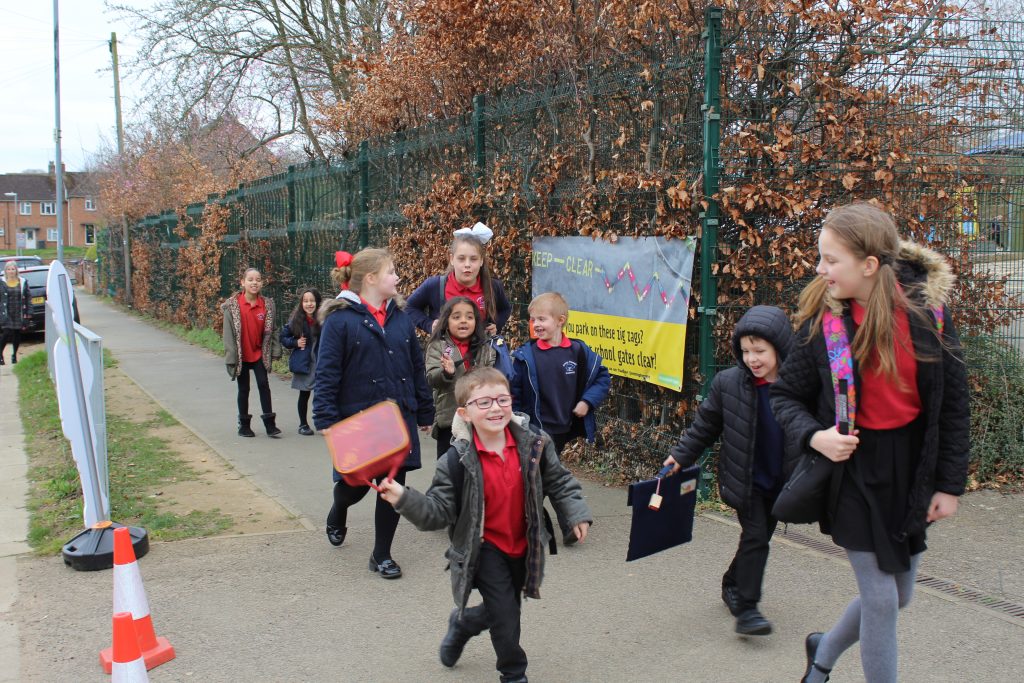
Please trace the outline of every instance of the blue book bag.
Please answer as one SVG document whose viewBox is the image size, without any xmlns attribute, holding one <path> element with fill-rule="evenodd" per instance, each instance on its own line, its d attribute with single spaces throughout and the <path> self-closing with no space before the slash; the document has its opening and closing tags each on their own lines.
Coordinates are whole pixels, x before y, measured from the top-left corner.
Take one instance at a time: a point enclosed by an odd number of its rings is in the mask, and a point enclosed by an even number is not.
<svg viewBox="0 0 1024 683">
<path fill-rule="evenodd" d="M 510 382 L 514 379 L 514 374 L 513 364 L 510 351 L 507 343 L 503 336 L 499 335 L 494 335 L 487 341 L 495 352 L 495 361 L 494 368 L 500 371 Z"/>
</svg>

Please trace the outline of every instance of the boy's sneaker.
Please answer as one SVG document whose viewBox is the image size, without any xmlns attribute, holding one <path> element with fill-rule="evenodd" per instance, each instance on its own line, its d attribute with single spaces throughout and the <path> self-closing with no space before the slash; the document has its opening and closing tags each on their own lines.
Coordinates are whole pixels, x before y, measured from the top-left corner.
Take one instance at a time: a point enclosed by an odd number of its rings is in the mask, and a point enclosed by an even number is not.
<svg viewBox="0 0 1024 683">
<path fill-rule="evenodd" d="M 737 618 L 735 629 L 736 633 L 743 635 L 769 635 L 772 631 L 772 625 L 755 607 L 742 612 Z"/>
<path fill-rule="evenodd" d="M 450 613 L 448 630 L 439 648 L 439 657 L 442 664 L 446 667 L 450 668 L 454 666 L 462 655 L 465 646 L 471 636 L 466 633 L 460 626 L 458 620 L 458 607 Z"/>
<path fill-rule="evenodd" d="M 736 586 L 730 585 L 723 585 L 722 590 L 722 599 L 733 617 L 738 617 L 743 610 L 741 608 L 741 599 Z"/>
</svg>

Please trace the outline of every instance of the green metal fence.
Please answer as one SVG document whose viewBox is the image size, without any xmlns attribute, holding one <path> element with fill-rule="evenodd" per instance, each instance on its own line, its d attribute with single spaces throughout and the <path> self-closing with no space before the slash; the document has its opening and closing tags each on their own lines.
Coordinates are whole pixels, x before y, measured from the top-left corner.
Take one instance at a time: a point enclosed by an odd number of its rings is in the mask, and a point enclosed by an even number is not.
<svg viewBox="0 0 1024 683">
<path fill-rule="evenodd" d="M 219 269 L 222 299 L 235 290 L 240 268 L 253 263 L 268 271 L 267 293 L 287 312 L 302 284 L 333 291 L 329 276 L 334 250 L 384 245 L 407 229 L 406 207 L 423 202 L 439 177 L 460 173 L 468 187 L 491 192 L 472 217 L 506 230 L 520 230 L 525 245 L 533 234 L 576 234 L 587 220 L 617 234 L 700 235 L 686 353 L 686 383 L 680 393 L 615 377 L 612 398 L 602 410 L 604 448 L 593 454 L 627 477 L 646 472 L 688 421 L 700 393 L 717 368 L 732 363 L 724 339 L 741 307 L 770 302 L 792 309 L 802 281 L 770 270 L 747 278 L 748 289 L 737 289 L 737 277 L 723 277 L 722 266 L 738 254 L 768 249 L 778 236 L 813 234 L 820 208 L 871 196 L 907 204 L 936 191 L 936 178 L 952 169 L 964 177 L 955 196 L 922 203 L 915 238 L 929 240 L 980 275 L 997 271 L 1010 293 L 1024 290 L 1024 120 L 1024 91 L 1019 64 L 1024 63 L 1024 24 L 894 18 L 842 34 L 800 25 L 787 16 L 744 17 L 709 8 L 703 34 L 587 71 L 584 75 L 475 99 L 473 109 L 458 117 L 360 144 L 349 157 L 330 164 L 297 166 L 177 212 L 148 217 L 132 228 L 132 240 L 157 250 L 141 292 L 157 315 L 181 314 L 182 283 L 177 275 L 181 248 L 195 238 L 204 210 L 213 204 L 230 210 Z M 837 173 L 853 186 L 828 184 L 802 212 L 747 210 L 738 221 L 710 199 L 722 191 L 759 180 L 783 195 L 795 176 L 805 184 Z M 816 158 L 817 137 L 830 130 L 824 108 L 840 121 L 853 110 L 870 113 L 871 129 L 903 148 L 915 141 L 914 153 L 890 165 L 864 162 L 888 153 L 884 143 L 870 153 Z M 525 338 L 525 305 L 530 295 L 530 265 L 524 250 L 489 254 L 515 305 L 510 336 Z M 850 64 L 843 78 L 869 95 L 836 102 L 814 88 L 831 62 Z M 100 243 L 103 278 L 112 294 L 123 289 L 120 235 L 111 231 Z M 779 120 L 800 140 L 779 158 L 751 152 L 750 135 L 765 149 L 779 144 Z M 1024 342 L 1018 307 L 1016 321 L 996 331 L 995 338 L 1018 349 Z M 671 206 L 665 191 L 673 186 L 690 188 L 694 202 Z M 888 185 L 874 178 L 879 167 L 892 172 L 896 180 Z M 743 236 L 749 228 L 765 238 L 756 246 Z M 407 248 L 429 254 L 431 245 L 406 241 Z M 515 192 L 495 192 L 500 183 L 515 185 Z M 768 76 L 798 85 L 765 84 Z M 858 58 L 842 62 L 852 49 Z"/>
</svg>

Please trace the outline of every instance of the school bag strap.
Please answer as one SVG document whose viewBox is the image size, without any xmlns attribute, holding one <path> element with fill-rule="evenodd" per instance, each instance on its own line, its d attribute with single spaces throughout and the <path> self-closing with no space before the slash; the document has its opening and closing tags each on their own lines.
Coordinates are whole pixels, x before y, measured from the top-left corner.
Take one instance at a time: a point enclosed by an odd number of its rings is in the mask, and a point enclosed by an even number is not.
<svg viewBox="0 0 1024 683">
<path fill-rule="evenodd" d="M 822 324 L 835 399 L 836 413 L 835 424 L 843 433 L 849 433 L 854 430 L 857 400 L 857 394 L 854 380 L 853 359 L 842 316 L 835 316 L 830 310 L 826 310 L 822 318 Z"/>
<path fill-rule="evenodd" d="M 848 429 L 848 433 L 854 431 L 857 399 L 853 367 L 853 358 L 844 323 L 843 317 L 834 315 L 831 310 L 825 310 L 822 319 L 823 330 L 836 404 L 836 427 L 842 427 L 844 422 Z M 940 304 L 931 308 L 937 332 L 941 336 L 944 332 L 944 307 Z"/>
<path fill-rule="evenodd" d="M 572 339 L 571 344 L 575 352 L 577 364 L 576 391 L 576 402 L 580 401 L 586 390 L 589 371 L 587 354 L 584 345 L 580 340 Z"/>
</svg>

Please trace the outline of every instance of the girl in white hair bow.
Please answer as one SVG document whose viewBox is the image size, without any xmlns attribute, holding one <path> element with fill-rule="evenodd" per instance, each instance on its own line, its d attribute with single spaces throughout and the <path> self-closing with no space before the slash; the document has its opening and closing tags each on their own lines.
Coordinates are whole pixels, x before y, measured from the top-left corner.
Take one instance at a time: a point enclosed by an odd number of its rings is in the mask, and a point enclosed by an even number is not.
<svg viewBox="0 0 1024 683">
<path fill-rule="evenodd" d="M 486 322 L 485 330 L 488 336 L 500 334 L 511 313 L 511 306 L 500 280 L 491 276 L 487 263 L 485 244 L 493 235 L 493 231 L 482 223 L 478 222 L 471 228 L 463 228 L 455 231 L 451 246 L 449 267 L 446 273 L 429 277 L 408 297 L 406 312 L 417 327 L 429 334 L 433 332 L 440 311 L 446 300 L 457 296 L 466 296 L 478 306 Z"/>
</svg>

